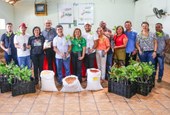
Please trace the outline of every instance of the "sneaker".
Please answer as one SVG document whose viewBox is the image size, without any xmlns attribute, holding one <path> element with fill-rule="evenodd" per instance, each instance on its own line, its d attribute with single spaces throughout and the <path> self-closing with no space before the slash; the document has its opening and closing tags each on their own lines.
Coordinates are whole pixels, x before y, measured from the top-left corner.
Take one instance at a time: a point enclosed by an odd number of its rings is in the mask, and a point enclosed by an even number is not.
<svg viewBox="0 0 170 115">
<path fill-rule="evenodd" d="M 161 78 L 158 78 L 157 82 L 159 83 L 163 80 Z"/>
</svg>

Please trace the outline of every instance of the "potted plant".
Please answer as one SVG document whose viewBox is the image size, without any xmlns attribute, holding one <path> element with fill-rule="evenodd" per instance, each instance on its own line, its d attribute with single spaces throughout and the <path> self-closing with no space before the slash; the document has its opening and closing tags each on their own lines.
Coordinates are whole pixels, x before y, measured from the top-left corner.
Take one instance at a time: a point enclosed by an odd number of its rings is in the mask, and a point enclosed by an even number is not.
<svg viewBox="0 0 170 115">
<path fill-rule="evenodd" d="M 9 84 L 7 80 L 10 74 L 10 70 L 7 66 L 6 64 L 2 63 L 0 63 L 0 85 L 1 93 L 5 93 L 6 92 L 11 91 L 11 84 Z"/>
<path fill-rule="evenodd" d="M 114 66 L 112 66 L 112 67 L 109 73 L 110 73 L 110 78 L 108 82 L 109 82 L 108 85 L 108 91 L 111 92 L 112 92 L 125 97 L 128 98 L 129 98 L 136 94 L 136 81 L 135 83 L 137 76 L 133 71 L 135 71 L 135 68 L 133 66 L 129 66 L 127 67 L 123 66 L 119 68 L 118 68 Z"/>
<path fill-rule="evenodd" d="M 31 76 L 31 70 L 26 67 L 22 68 L 21 68 L 17 66 L 16 66 L 12 68 L 12 71 L 8 79 L 8 82 L 12 84 L 12 96 L 16 96 L 18 95 L 30 93 L 34 93 L 36 92 L 35 87 L 35 83 L 33 80 L 32 82 L 30 78 Z"/>
</svg>

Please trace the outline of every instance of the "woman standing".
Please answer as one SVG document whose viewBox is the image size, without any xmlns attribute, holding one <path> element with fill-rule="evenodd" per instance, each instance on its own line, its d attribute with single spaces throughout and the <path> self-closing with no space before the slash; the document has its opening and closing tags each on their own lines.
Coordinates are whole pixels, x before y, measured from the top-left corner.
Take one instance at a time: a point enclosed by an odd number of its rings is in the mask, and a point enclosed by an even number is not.
<svg viewBox="0 0 170 115">
<path fill-rule="evenodd" d="M 74 37 L 71 41 L 72 47 L 71 60 L 72 58 L 73 73 L 74 75 L 78 76 L 79 81 L 82 82 L 82 77 L 81 73 L 82 65 L 82 60 L 84 59 L 86 46 L 86 40 L 81 36 L 82 34 L 80 29 L 78 28 L 76 28 L 73 33 L 73 37 Z"/>
<path fill-rule="evenodd" d="M 108 52 L 110 48 L 110 44 L 109 39 L 105 36 L 102 28 L 100 26 L 97 30 L 98 37 L 96 51 L 96 56 L 98 69 L 102 70 L 101 71 L 102 76 L 101 74 L 101 80 L 104 81 L 105 79 L 106 68 L 106 64 L 107 52 Z"/>
<path fill-rule="evenodd" d="M 114 54 L 114 58 L 118 66 L 118 67 L 126 65 L 125 64 L 126 52 L 125 51 L 126 45 L 128 40 L 126 35 L 124 33 L 124 28 L 122 26 L 118 26 L 116 29 L 116 35 L 114 35 L 114 44 L 115 42 L 114 50 L 115 50 Z"/>
<path fill-rule="evenodd" d="M 155 60 L 157 49 L 157 42 L 156 37 L 153 33 L 149 32 L 149 23 L 147 22 L 142 22 L 141 27 L 142 25 L 142 30 L 140 34 L 137 37 L 137 39 L 136 46 L 139 52 L 139 57 L 141 62 L 152 62 L 152 64 L 155 64 Z"/>
<path fill-rule="evenodd" d="M 34 67 L 34 75 L 36 82 L 36 84 L 38 84 L 40 73 L 41 72 L 43 68 L 43 64 L 44 56 L 43 46 L 45 39 L 41 34 L 40 36 L 41 31 L 39 26 L 38 28 L 37 26 L 33 28 L 33 36 L 30 37 L 28 43 L 28 47 L 31 48 L 31 57 Z"/>
</svg>

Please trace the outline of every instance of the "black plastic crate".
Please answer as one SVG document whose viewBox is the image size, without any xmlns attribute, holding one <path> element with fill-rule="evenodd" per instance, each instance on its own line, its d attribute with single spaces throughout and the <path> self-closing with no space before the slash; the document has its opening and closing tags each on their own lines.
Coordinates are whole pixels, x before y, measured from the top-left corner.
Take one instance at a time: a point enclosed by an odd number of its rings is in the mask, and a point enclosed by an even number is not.
<svg viewBox="0 0 170 115">
<path fill-rule="evenodd" d="M 151 92 L 153 85 L 149 83 L 138 83 L 137 92 L 137 93 L 142 95 L 145 96 L 146 96 Z"/>
<path fill-rule="evenodd" d="M 35 93 L 36 92 L 35 85 L 35 81 L 26 81 L 28 82 L 24 81 L 18 81 L 20 82 L 13 83 L 12 86 L 12 96 L 23 95 L 21 94 Z"/>
<path fill-rule="evenodd" d="M 135 82 L 130 82 L 127 84 L 126 84 L 123 82 L 118 82 L 111 80 L 109 80 L 108 83 L 108 92 L 110 92 L 123 96 L 127 98 L 131 98 L 132 96 L 136 94 L 137 86 Z"/>
<path fill-rule="evenodd" d="M 0 87 L 1 93 L 3 93 L 11 91 L 11 84 L 8 83 L 7 77 L 1 76 L 0 79 Z"/>
</svg>

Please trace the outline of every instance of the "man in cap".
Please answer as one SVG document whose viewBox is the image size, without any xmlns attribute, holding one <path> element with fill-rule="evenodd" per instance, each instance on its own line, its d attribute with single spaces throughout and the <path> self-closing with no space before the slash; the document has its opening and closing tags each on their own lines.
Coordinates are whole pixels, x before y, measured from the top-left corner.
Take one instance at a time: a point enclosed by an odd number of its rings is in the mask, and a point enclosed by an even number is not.
<svg viewBox="0 0 170 115">
<path fill-rule="evenodd" d="M 83 35 L 83 38 L 87 39 L 86 40 L 86 46 L 87 44 L 86 48 L 85 61 L 85 63 L 86 69 L 90 68 L 94 68 L 94 62 L 96 57 L 94 56 L 96 56 L 95 52 L 95 48 L 97 44 L 97 36 L 96 38 L 94 34 L 91 30 L 91 26 L 92 27 L 91 23 L 87 22 L 84 24 L 85 32 Z"/>
<path fill-rule="evenodd" d="M 14 42 L 14 36 L 15 36 L 13 32 L 13 28 L 11 27 L 13 27 L 12 23 L 7 23 L 6 26 L 6 33 L 5 33 L 1 36 L 0 45 L 1 47 L 4 51 L 4 57 L 7 64 L 8 64 L 13 60 L 16 65 L 18 65 L 17 54 L 16 47 L 15 49 Z"/>
<path fill-rule="evenodd" d="M 19 27 L 19 32 L 15 35 L 14 40 L 15 47 L 17 48 L 17 52 L 18 62 L 20 67 L 24 67 L 27 66 L 30 70 L 31 66 L 30 51 L 31 50 L 27 48 L 28 40 L 30 36 L 31 35 L 29 35 L 26 33 L 27 27 L 25 23 L 21 23 Z"/>
</svg>

